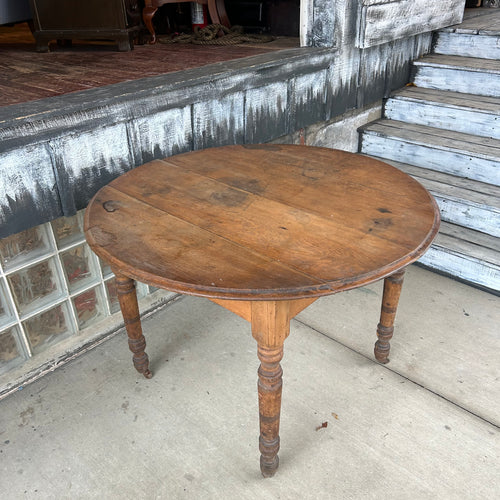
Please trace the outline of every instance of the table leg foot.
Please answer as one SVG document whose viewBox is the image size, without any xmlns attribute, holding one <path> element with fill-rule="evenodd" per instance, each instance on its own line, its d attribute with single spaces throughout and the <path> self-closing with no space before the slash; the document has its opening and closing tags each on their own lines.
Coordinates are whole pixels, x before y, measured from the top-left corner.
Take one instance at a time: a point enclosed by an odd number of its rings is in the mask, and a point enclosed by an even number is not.
<svg viewBox="0 0 500 500">
<path fill-rule="evenodd" d="M 128 336 L 128 341 L 129 347 L 133 354 L 133 363 L 136 370 L 147 378 L 151 378 L 152 374 L 149 368 L 149 360 L 145 351 L 146 341 L 142 333 L 140 317 L 134 281 L 131 279 L 115 272 L 118 298 L 126 329 Z"/>
<path fill-rule="evenodd" d="M 389 362 L 390 345 L 390 341 L 393 335 L 395 318 L 404 278 L 405 269 L 401 269 L 385 279 L 380 319 L 377 329 L 378 340 L 375 344 L 374 353 L 377 360 L 381 363 L 385 364 Z"/>
</svg>

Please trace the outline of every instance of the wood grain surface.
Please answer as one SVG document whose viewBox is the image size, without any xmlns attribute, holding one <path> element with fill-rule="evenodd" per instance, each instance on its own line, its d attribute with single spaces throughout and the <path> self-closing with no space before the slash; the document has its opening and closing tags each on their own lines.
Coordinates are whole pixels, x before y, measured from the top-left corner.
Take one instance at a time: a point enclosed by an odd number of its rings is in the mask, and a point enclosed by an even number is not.
<svg viewBox="0 0 500 500">
<path fill-rule="evenodd" d="M 126 276 L 173 291 L 221 299 L 274 300 L 320 296 L 359 286 L 387 276 L 419 258 L 430 245 L 438 230 L 439 214 L 433 198 L 419 183 L 395 168 L 379 161 L 360 155 L 323 148 L 288 145 L 256 145 L 252 146 L 229 146 L 188 153 L 145 164 L 116 179 L 97 193 L 86 210 L 85 227 L 87 240 L 97 254 Z"/>
<path fill-rule="evenodd" d="M 35 41 L 27 23 L 12 26 L 0 26 L 0 92 L 1 98 L 0 107 L 94 88 L 142 78 L 195 68 L 214 63 L 232 60 L 299 46 L 298 38 L 280 39 L 270 43 L 258 44 L 220 45 L 166 44 L 162 43 L 138 45 L 130 52 L 118 52 L 114 43 L 106 41 L 74 41 L 72 46 L 62 46 L 52 43 L 50 54 L 40 54 L 35 51 Z"/>
<path fill-rule="evenodd" d="M 146 164 L 121 176 L 99 191 L 90 203 L 85 215 L 85 231 L 88 242 L 97 254 L 111 264 L 116 277 L 121 308 L 136 369 L 147 378 L 151 376 L 132 278 L 180 293 L 204 296 L 250 321 L 260 363 L 258 378 L 260 470 L 264 477 L 274 476 L 279 464 L 283 345 L 290 332 L 290 319 L 318 297 L 385 278 L 382 306 L 374 354 L 379 362 L 387 364 L 405 266 L 418 258 L 430 245 L 439 228 L 439 212 L 433 198 L 418 182 L 395 168 L 374 159 L 355 154 L 317 147 L 269 144 L 248 146 L 230 146 L 197 151 Z"/>
</svg>

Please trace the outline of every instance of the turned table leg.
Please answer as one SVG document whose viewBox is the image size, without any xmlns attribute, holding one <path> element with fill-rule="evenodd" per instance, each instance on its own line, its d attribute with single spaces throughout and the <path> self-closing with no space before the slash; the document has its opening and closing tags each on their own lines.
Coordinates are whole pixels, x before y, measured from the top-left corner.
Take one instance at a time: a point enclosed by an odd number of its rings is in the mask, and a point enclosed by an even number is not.
<svg viewBox="0 0 500 500">
<path fill-rule="evenodd" d="M 405 269 L 404 268 L 385 278 L 381 310 L 380 321 L 377 327 L 377 333 L 378 339 L 375 344 L 374 353 L 377 360 L 384 364 L 389 362 L 388 358 L 390 350 L 390 341 L 393 335 L 395 318 L 404 278 Z"/>
<path fill-rule="evenodd" d="M 259 448 L 261 453 L 260 464 L 261 472 L 264 477 L 270 477 L 274 475 L 279 465 L 278 453 L 280 445 L 279 431 L 282 387 L 282 369 L 280 363 L 283 356 L 283 342 L 289 334 L 290 326 L 289 310 L 287 301 L 265 302 L 257 301 L 252 304 L 252 334 L 258 344 L 258 357 L 261 363 L 258 372 L 258 389 L 260 428 Z"/>
<path fill-rule="evenodd" d="M 143 374 L 147 378 L 151 378 L 152 374 L 149 368 L 149 359 L 145 352 L 146 342 L 142 332 L 141 324 L 135 285 L 133 280 L 114 271 L 116 279 L 117 292 L 121 310 L 128 336 L 128 341 L 129 347 L 133 354 L 133 363 L 138 372 Z"/>
</svg>

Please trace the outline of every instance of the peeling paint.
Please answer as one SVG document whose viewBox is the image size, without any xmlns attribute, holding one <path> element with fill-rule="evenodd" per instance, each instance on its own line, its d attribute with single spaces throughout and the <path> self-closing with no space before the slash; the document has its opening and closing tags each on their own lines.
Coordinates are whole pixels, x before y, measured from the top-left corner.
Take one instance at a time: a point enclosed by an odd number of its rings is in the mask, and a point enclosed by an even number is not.
<svg viewBox="0 0 500 500">
<path fill-rule="evenodd" d="M 197 103 L 193 105 L 193 124 L 194 150 L 210 147 L 224 145 L 239 144 L 243 143 L 244 137 L 244 97 L 243 93 L 237 93 L 226 97 L 213 99 L 202 103 Z"/>
<path fill-rule="evenodd" d="M 433 0 L 408 0 L 386 1 L 362 0 L 361 7 L 357 47 L 366 48 L 401 39 L 455 24 L 460 23 L 463 17 L 465 1 L 449 0 L 441 0 L 437 2 Z"/>
<path fill-rule="evenodd" d="M 60 195 L 63 212 L 65 216 L 74 215 L 77 210 L 85 207 L 89 200 L 89 193 L 95 192 L 103 185 L 119 175 L 131 169 L 134 165 L 132 153 L 134 145 L 130 145 L 126 126 L 122 123 L 77 134 L 73 134 L 58 138 L 50 141 L 54 159 L 57 184 Z"/>
<path fill-rule="evenodd" d="M 279 81 L 272 84 L 263 86 L 258 88 L 250 89 L 246 92 L 245 107 L 246 122 L 245 127 L 245 142 L 249 143 L 266 142 L 273 139 L 277 136 L 286 134 L 289 130 L 288 115 L 289 106 L 288 99 L 288 82 Z"/>
<path fill-rule="evenodd" d="M 294 129 L 298 129 L 316 122 L 325 120 L 327 97 L 327 70 L 298 76 L 295 79 L 294 95 L 295 107 L 295 123 Z"/>
<path fill-rule="evenodd" d="M 139 165 L 155 159 L 169 156 L 179 153 L 189 151 L 192 146 L 192 137 L 191 106 L 185 106 L 187 107 L 171 109 L 153 114 L 133 120 L 129 125 L 130 132 L 129 133 L 132 137 L 131 141 L 134 146 L 132 151 L 134 155 L 134 164 Z"/>
</svg>

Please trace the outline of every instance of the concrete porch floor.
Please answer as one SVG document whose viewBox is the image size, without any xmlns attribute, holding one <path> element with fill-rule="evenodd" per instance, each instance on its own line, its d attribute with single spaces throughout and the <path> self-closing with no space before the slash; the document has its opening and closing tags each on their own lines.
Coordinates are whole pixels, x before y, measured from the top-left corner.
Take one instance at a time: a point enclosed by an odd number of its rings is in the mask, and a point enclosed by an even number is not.
<svg viewBox="0 0 500 500">
<path fill-rule="evenodd" d="M 78 359 L 0 402 L 0 492 L 3 499 L 32 498 L 81 498 L 366 499 L 498 499 L 500 487 L 500 298 L 414 266 L 408 270 L 398 313 L 390 363 L 384 367 L 374 362 L 372 352 L 382 290 L 381 283 L 320 299 L 293 320 L 291 334 L 285 343 L 280 466 L 275 478 L 263 479 L 259 472 L 256 345 L 247 322 L 204 299 L 184 296 L 143 323 L 154 377 L 148 381 L 134 372 L 124 333 L 117 336 Z"/>
</svg>

